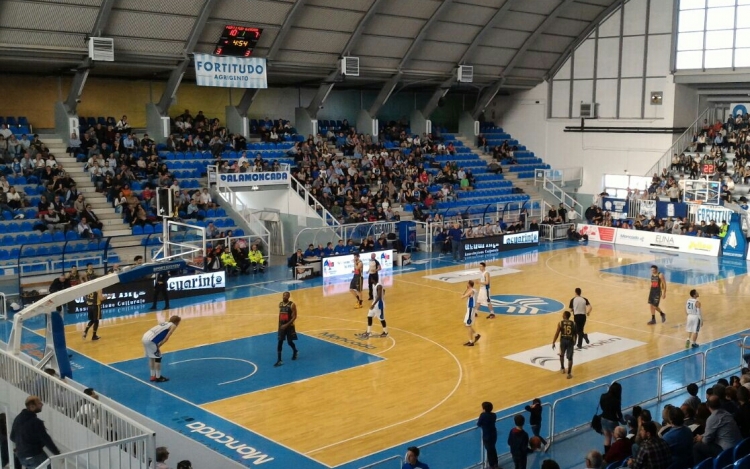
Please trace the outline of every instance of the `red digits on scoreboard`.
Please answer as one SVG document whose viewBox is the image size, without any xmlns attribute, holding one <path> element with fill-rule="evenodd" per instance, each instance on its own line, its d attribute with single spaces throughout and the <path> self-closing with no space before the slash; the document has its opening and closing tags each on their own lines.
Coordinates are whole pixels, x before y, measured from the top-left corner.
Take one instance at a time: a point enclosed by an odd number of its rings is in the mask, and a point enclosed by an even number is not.
<svg viewBox="0 0 750 469">
<path fill-rule="evenodd" d="M 236 29 L 231 29 L 229 33 L 231 37 L 237 36 L 238 32 L 238 30 Z"/>
</svg>

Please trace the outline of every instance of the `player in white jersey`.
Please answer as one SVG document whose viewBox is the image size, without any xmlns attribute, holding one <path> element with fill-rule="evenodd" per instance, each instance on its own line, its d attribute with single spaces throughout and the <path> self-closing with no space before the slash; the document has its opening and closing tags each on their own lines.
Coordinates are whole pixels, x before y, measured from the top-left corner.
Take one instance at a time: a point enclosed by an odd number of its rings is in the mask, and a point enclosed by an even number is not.
<svg viewBox="0 0 750 469">
<path fill-rule="evenodd" d="M 480 276 L 479 280 L 480 286 L 477 299 L 477 306 L 486 306 L 490 312 L 488 319 L 495 319 L 494 309 L 491 301 L 490 286 L 490 273 L 486 269 L 486 262 L 480 262 L 479 266 L 480 272 Z"/>
<path fill-rule="evenodd" d="M 688 337 L 686 341 L 685 348 L 691 347 L 696 348 L 699 346 L 696 341 L 701 326 L 703 322 L 701 308 L 701 304 L 697 290 L 693 289 L 690 292 L 690 297 L 686 303 L 686 313 L 687 317 L 686 324 L 686 332 L 688 333 Z"/>
<path fill-rule="evenodd" d="M 475 301 L 477 293 L 474 287 L 474 280 L 468 281 L 466 289 L 461 298 L 463 299 L 467 299 L 467 307 L 464 319 L 464 325 L 466 326 L 469 337 L 469 341 L 464 344 L 466 346 L 474 346 L 475 342 L 480 339 L 481 335 L 476 332 L 474 325 L 477 314 L 475 310 Z"/>
<path fill-rule="evenodd" d="M 367 326 L 366 332 L 358 336 L 364 339 L 371 337 L 373 318 L 376 317 L 379 319 L 383 329 L 383 331 L 380 335 L 381 339 L 389 336 L 384 313 L 384 300 L 385 290 L 383 286 L 379 283 L 374 286 L 374 299 L 368 311 Z"/>
<path fill-rule="evenodd" d="M 161 354 L 160 347 L 165 344 L 181 321 L 180 316 L 171 316 L 168 322 L 165 322 L 151 328 L 142 336 L 142 343 L 144 347 L 146 356 L 149 360 L 150 376 L 150 381 L 155 382 L 165 382 L 169 379 L 161 375 L 161 362 L 162 358 Z"/>
</svg>

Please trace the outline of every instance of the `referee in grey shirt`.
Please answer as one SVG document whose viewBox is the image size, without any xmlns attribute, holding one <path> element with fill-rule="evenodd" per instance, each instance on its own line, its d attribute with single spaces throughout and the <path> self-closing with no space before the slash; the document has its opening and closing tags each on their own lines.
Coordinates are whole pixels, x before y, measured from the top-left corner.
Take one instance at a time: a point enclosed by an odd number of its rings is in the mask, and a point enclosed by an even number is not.
<svg viewBox="0 0 750 469">
<path fill-rule="evenodd" d="M 577 348 L 581 350 L 583 341 L 584 339 L 588 345 L 590 343 L 588 336 L 584 331 L 587 317 L 592 311 L 592 307 L 588 299 L 581 296 L 581 289 L 576 287 L 575 292 L 576 296 L 570 300 L 569 309 L 573 310 L 574 320 L 578 333 L 578 339 Z"/>
</svg>

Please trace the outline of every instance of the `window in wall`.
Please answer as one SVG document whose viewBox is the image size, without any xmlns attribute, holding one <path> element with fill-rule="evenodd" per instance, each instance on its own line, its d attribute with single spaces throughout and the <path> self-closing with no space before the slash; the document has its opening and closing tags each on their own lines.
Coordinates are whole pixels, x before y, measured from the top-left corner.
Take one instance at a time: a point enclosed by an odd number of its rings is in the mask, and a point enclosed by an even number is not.
<svg viewBox="0 0 750 469">
<path fill-rule="evenodd" d="M 748 67 L 747 51 L 742 49 L 750 49 L 750 0 L 679 0 L 678 31 L 676 39 L 677 47 L 675 66 L 677 70 Z"/>
</svg>

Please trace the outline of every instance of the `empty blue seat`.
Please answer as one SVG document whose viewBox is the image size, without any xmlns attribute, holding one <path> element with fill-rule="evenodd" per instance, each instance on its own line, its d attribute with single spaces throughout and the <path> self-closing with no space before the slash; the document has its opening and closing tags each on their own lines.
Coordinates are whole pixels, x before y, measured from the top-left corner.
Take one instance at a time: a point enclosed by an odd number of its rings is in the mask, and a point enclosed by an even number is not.
<svg viewBox="0 0 750 469">
<path fill-rule="evenodd" d="M 19 244 L 21 245 L 26 244 L 28 243 L 28 239 L 27 235 L 23 234 L 17 234 L 15 238 L 15 244 Z"/>
<path fill-rule="evenodd" d="M 52 255 L 61 255 L 63 250 L 61 245 L 57 244 L 53 244 L 49 246 L 49 254 Z"/>
<path fill-rule="evenodd" d="M 154 234 L 154 229 L 153 225 L 148 224 L 144 226 L 143 230 L 143 234 Z"/>
<path fill-rule="evenodd" d="M 726 449 L 720 452 L 719 455 L 714 458 L 714 466 L 713 464 L 714 469 L 724 469 L 724 467 L 730 465 L 734 463 L 734 447 Z"/>
<path fill-rule="evenodd" d="M 737 461 L 750 454 L 750 438 L 746 438 L 736 445 L 734 449 L 734 460 Z"/>
<path fill-rule="evenodd" d="M 68 231 L 65 235 L 65 239 L 68 241 L 74 241 L 79 239 L 79 237 L 78 232 L 70 230 L 72 231 Z"/>
<path fill-rule="evenodd" d="M 736 469 L 750 469 L 750 455 L 743 457 L 737 461 L 735 462 L 734 467 Z"/>
<path fill-rule="evenodd" d="M 132 227 L 132 234 L 135 235 L 143 235 L 144 233 L 144 229 L 140 225 L 136 225 Z"/>
<path fill-rule="evenodd" d="M 49 249 L 47 246 L 43 245 L 37 248 L 37 254 L 41 256 L 45 256 L 48 255 L 49 251 Z"/>
<path fill-rule="evenodd" d="M 59 242 L 65 241 L 65 234 L 59 230 L 52 235 L 54 241 Z"/>
<path fill-rule="evenodd" d="M 36 232 L 31 232 L 28 236 L 28 242 L 31 244 L 37 244 L 41 243 L 41 234 L 40 234 Z"/>
<path fill-rule="evenodd" d="M 7 261 L 10 259 L 10 255 L 9 251 L 2 249 L 0 251 L 0 261 Z"/>
</svg>

